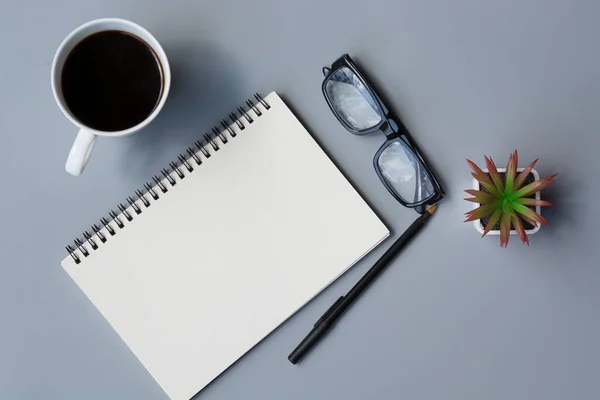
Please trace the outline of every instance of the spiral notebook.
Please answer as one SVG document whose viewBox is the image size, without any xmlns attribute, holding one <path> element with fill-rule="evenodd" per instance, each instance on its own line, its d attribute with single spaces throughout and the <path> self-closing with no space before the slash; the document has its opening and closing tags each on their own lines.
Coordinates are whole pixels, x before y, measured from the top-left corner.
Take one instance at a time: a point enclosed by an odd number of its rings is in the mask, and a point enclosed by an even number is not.
<svg viewBox="0 0 600 400">
<path fill-rule="evenodd" d="M 164 390 L 170 398 L 178 400 L 190 399 L 301 307 L 389 235 L 389 231 L 329 159 L 275 92 L 263 98 L 257 95 L 235 114 L 231 114 L 201 140 L 181 154 L 178 160 L 124 203 L 67 248 L 69 255 L 62 262 L 62 266 Z"/>
</svg>

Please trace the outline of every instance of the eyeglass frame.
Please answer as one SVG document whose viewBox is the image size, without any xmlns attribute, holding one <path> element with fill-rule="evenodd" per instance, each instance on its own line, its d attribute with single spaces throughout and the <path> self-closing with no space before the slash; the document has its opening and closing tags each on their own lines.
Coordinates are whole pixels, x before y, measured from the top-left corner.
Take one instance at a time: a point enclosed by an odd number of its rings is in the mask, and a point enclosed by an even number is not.
<svg viewBox="0 0 600 400">
<path fill-rule="evenodd" d="M 382 131 L 386 137 L 386 140 L 376 153 L 373 160 L 373 165 L 376 173 L 383 184 L 393 197 L 404 206 L 408 208 L 415 208 L 418 213 L 424 213 L 423 206 L 436 204 L 444 197 L 445 193 L 439 181 L 412 137 L 400 119 L 394 116 L 385 104 L 365 75 L 361 72 L 348 54 L 344 54 L 332 64 L 331 68 L 323 67 L 322 71 L 324 76 L 322 91 L 328 105 L 332 112 L 338 120 L 350 133 L 360 136 L 369 134 L 378 131 Z M 403 142 L 415 155 L 429 177 L 434 189 L 434 195 L 418 202 L 411 203 L 400 197 L 383 176 L 377 163 L 382 152 L 395 141 Z M 362 130 L 353 129 L 338 112 L 327 93 L 326 86 L 332 75 L 344 67 L 350 69 L 362 83 L 375 102 L 379 109 L 378 111 L 381 117 L 381 121 L 372 127 Z"/>
</svg>

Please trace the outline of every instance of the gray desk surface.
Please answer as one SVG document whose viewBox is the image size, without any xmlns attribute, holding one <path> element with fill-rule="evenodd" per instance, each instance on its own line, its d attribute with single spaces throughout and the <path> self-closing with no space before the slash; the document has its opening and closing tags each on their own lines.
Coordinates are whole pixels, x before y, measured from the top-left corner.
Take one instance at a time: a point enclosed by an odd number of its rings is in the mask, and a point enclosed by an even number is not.
<svg viewBox="0 0 600 400">
<path fill-rule="evenodd" d="M 176 154 L 254 91 L 278 90 L 329 154 L 398 235 L 416 215 L 393 201 L 375 176 L 370 163 L 384 136 L 355 137 L 346 133 L 329 111 L 320 93 L 321 67 L 348 51 L 374 79 L 438 169 L 449 195 L 438 216 L 300 367 L 287 363 L 287 354 L 334 299 L 347 290 L 391 242 L 387 242 L 317 298 L 199 395 L 204 399 L 487 399 L 596 399 L 600 390 L 599 370 L 600 298 L 598 186 L 594 178 L 599 170 L 600 95 L 599 3 L 592 0 L 451 1 L 242 1 L 128 0 L 25 2 L 3 0 L 0 18 L 0 209 L 3 216 L 0 231 L 0 399 L 166 399 L 163 392 L 59 266 L 64 245 L 138 187 Z M 171 97 L 157 121 L 136 137 L 99 140 L 91 165 L 81 178 L 70 177 L 62 168 L 76 131 L 56 108 L 50 89 L 49 74 L 53 53 L 64 36 L 81 23 L 104 16 L 126 17 L 145 26 L 161 41 L 171 61 L 174 78 Z M 468 205 L 461 198 L 471 183 L 465 157 L 479 160 L 487 153 L 503 163 L 512 149 L 519 148 L 523 162 L 540 157 L 540 174 L 561 173 L 555 186 L 544 194 L 559 205 L 546 214 L 554 225 L 532 237 L 529 249 L 513 238 L 507 250 L 500 250 L 497 238 L 480 239 L 471 225 L 461 223 Z"/>
</svg>

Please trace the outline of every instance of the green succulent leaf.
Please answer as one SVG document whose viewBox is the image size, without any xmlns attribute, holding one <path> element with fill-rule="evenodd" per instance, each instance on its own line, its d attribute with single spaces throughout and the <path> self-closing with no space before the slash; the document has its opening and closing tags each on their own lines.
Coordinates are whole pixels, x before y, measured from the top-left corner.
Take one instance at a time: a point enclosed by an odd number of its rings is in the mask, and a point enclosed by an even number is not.
<svg viewBox="0 0 600 400">
<path fill-rule="evenodd" d="M 530 224 L 535 228 L 536 226 L 537 228 L 539 224 L 535 221 L 519 213 L 517 213 L 518 217 L 524 221 Z"/>
<path fill-rule="evenodd" d="M 490 199 L 492 200 L 487 199 L 469 198 L 464 198 L 465 201 L 468 201 L 473 203 L 482 204 L 480 205 L 493 204 L 495 201 L 495 199 Z"/>
<path fill-rule="evenodd" d="M 518 153 L 516 149 L 509 157 L 509 160 L 506 168 L 505 179 L 505 188 L 507 193 L 513 193 L 513 186 L 518 166 Z"/>
<path fill-rule="evenodd" d="M 536 164 L 538 162 L 539 158 L 535 160 L 518 175 L 514 182 L 514 189 L 515 191 L 520 189 L 528 176 L 529 175 Z"/>
<path fill-rule="evenodd" d="M 486 189 L 491 193 L 496 196 L 500 197 L 501 195 L 496 188 L 494 184 L 490 182 L 480 181 L 476 176 L 474 173 L 470 174 L 474 177 L 479 181 L 480 185 Z"/>
<path fill-rule="evenodd" d="M 513 201 L 517 203 L 528 206 L 552 206 L 555 205 L 547 201 L 534 199 L 532 198 L 518 198 Z"/>
<path fill-rule="evenodd" d="M 510 213 L 506 212 L 503 212 L 500 218 L 500 247 L 507 247 L 509 240 L 510 236 L 511 224 L 511 220 Z"/>
<path fill-rule="evenodd" d="M 464 214 L 468 217 L 467 218 L 464 222 L 473 221 L 483 218 L 491 214 L 497 209 L 498 209 L 497 205 L 493 204 L 489 204 L 487 205 L 483 205 L 477 208 L 466 213 Z"/>
<path fill-rule="evenodd" d="M 553 183 L 555 178 L 558 175 L 556 174 L 549 176 L 533 182 L 523 187 L 514 193 L 515 198 L 526 197 L 531 195 L 547 187 Z"/>
<path fill-rule="evenodd" d="M 501 193 L 503 193 L 505 188 L 499 173 L 495 164 L 491 158 L 491 157 L 484 156 L 489 175 L 491 178 L 497 190 Z"/>
<path fill-rule="evenodd" d="M 491 216 L 484 230 L 482 237 L 486 236 L 499 220 L 502 214 L 502 210 L 500 209 L 496 209 Z"/>
<path fill-rule="evenodd" d="M 546 219 L 534 211 L 527 207 L 523 205 L 517 203 L 513 203 L 513 209 L 519 214 L 527 219 L 532 220 L 543 225 L 549 226 L 550 224 Z"/>
<path fill-rule="evenodd" d="M 488 175 L 472 161 L 467 159 L 468 164 L 469 164 L 473 171 L 471 174 L 481 185 L 491 193 L 496 196 L 500 196 L 501 194 L 497 189 Z"/>
<path fill-rule="evenodd" d="M 498 199 L 497 197 L 487 192 L 480 191 L 474 190 L 465 190 L 465 192 L 475 197 L 471 198 L 465 198 L 465 200 L 477 203 L 486 204 L 490 204 L 497 201 Z"/>
<path fill-rule="evenodd" d="M 527 244 L 529 247 L 529 240 L 522 223 L 520 218 L 514 213 L 513 214 L 512 212 L 511 217 L 512 224 L 520 238 L 523 244 Z"/>
</svg>

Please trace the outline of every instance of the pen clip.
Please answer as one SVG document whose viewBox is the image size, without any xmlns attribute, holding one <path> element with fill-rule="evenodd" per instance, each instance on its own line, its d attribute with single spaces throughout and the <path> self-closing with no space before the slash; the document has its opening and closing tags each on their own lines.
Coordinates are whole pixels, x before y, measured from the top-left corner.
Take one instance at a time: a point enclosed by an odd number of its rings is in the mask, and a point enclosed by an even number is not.
<svg viewBox="0 0 600 400">
<path fill-rule="evenodd" d="M 333 312 L 342 302 L 344 300 L 344 296 L 340 296 L 330 307 L 319 319 L 314 325 L 315 327 L 319 324 L 327 319 Z"/>
</svg>

